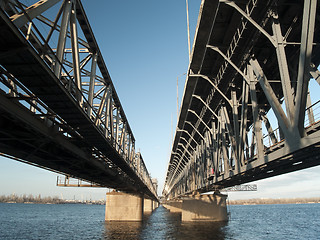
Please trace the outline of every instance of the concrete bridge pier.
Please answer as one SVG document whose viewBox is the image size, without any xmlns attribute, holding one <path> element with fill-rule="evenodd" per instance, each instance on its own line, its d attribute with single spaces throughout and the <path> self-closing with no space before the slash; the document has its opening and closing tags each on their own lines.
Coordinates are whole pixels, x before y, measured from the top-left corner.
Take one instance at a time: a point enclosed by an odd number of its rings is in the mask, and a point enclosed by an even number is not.
<svg viewBox="0 0 320 240">
<path fill-rule="evenodd" d="M 157 201 L 152 200 L 150 199 L 146 199 L 145 197 L 144 202 L 144 213 L 150 213 L 152 212 L 159 206 Z"/>
<path fill-rule="evenodd" d="M 200 194 L 193 196 L 185 197 L 180 200 L 172 200 L 163 204 L 163 206 L 169 210 L 174 213 L 181 213 L 181 220 L 185 222 L 196 221 L 227 221 L 228 219 L 226 202 L 227 196 L 219 193 L 213 193 L 215 194 L 200 195 Z"/>
<path fill-rule="evenodd" d="M 133 195 L 125 193 L 112 191 L 106 194 L 106 202 L 105 221 L 143 221 L 144 201 L 144 196 Z"/>
<path fill-rule="evenodd" d="M 158 205 L 159 206 L 157 201 L 152 200 L 153 208 L 154 211 L 157 207 L 158 209 Z"/>
<path fill-rule="evenodd" d="M 182 204 L 182 220 L 187 222 L 192 221 L 227 221 L 228 219 L 226 202 L 227 196 L 219 193 L 213 193 L 215 194 L 202 195 L 198 195 L 191 197 L 183 199 Z"/>
<path fill-rule="evenodd" d="M 154 209 L 154 201 L 150 199 L 146 199 L 145 197 L 144 202 L 144 213 L 152 213 L 152 212 Z"/>
</svg>

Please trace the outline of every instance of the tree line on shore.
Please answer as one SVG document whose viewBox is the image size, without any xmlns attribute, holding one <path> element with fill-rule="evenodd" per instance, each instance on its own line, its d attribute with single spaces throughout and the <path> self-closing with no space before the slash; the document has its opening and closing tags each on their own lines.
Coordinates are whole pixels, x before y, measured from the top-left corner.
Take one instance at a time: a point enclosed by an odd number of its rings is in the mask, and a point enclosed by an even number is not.
<svg viewBox="0 0 320 240">
<path fill-rule="evenodd" d="M 56 196 L 52 197 L 41 197 L 40 193 L 38 196 L 34 196 L 31 194 L 28 195 L 24 194 L 19 196 L 15 194 L 12 194 L 7 196 L 3 195 L 0 195 L 0 203 L 29 203 L 48 204 L 60 204 L 73 203 L 92 204 L 105 204 L 105 201 L 101 200 L 97 201 L 93 200 L 87 200 L 83 201 L 77 200 L 68 200 L 60 199 L 60 198 Z"/>
<path fill-rule="evenodd" d="M 271 199 L 267 198 L 253 199 L 233 200 L 229 200 L 229 205 L 251 205 L 270 204 L 295 204 L 314 203 L 320 203 L 320 197 L 314 197 L 310 198 L 289 198 Z"/>
</svg>

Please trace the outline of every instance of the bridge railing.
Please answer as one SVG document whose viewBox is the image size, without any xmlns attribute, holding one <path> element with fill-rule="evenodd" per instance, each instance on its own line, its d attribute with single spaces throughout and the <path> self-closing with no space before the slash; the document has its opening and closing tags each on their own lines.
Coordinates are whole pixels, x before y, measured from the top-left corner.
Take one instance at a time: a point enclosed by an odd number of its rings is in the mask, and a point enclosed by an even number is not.
<svg viewBox="0 0 320 240">
<path fill-rule="evenodd" d="M 16 79 L 8 72 L 4 68 L 0 66 L 0 72 L 1 76 L 0 81 L 0 86 L 1 90 L 5 92 L 9 97 L 15 100 L 30 111 L 34 116 L 43 121 L 49 126 L 51 126 L 57 130 L 55 131 L 62 133 L 66 138 L 71 138 L 79 134 L 71 127 L 66 125 L 65 121 L 61 117 L 56 114 L 45 104 L 35 95 L 31 92 Z"/>
<path fill-rule="evenodd" d="M 320 120 L 320 100 L 319 100 L 313 104 L 306 109 L 306 116 L 304 125 L 306 129 L 315 124 L 319 122 Z"/>
<path fill-rule="evenodd" d="M 304 126 L 307 131 L 312 125 L 317 124 L 320 120 L 320 100 L 307 107 L 306 110 L 304 125 Z M 284 138 L 284 137 L 279 128 L 276 128 L 273 132 L 265 134 L 264 133 L 263 140 L 264 145 L 266 152 L 268 148 L 269 148 L 280 143 Z M 273 145 L 272 138 L 276 139 L 276 143 L 274 144 Z"/>
</svg>

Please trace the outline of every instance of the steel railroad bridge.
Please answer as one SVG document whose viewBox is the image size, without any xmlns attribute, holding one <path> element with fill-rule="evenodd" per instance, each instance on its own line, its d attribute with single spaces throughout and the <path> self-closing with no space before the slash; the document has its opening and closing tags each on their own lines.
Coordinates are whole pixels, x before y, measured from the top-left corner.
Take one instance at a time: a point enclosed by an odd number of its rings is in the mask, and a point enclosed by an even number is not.
<svg viewBox="0 0 320 240">
<path fill-rule="evenodd" d="M 135 152 L 135 139 L 113 84 L 80 0 L 44 0 L 37 2 L 30 6 L 25 5 L 26 1 L 5 0 L 0 2 L 0 147 L 1 155 L 43 168 L 83 180 L 88 181 L 95 185 L 116 189 L 126 193 L 143 195 L 152 200 L 158 201 L 157 194 L 140 152 Z"/>
<path fill-rule="evenodd" d="M 320 97 L 319 90 L 309 89 L 310 83 L 319 88 L 320 78 L 318 68 L 320 61 L 320 5 L 318 0 L 247 0 L 243 1 L 213 0 L 202 0 L 191 58 L 186 79 L 186 83 L 163 192 L 166 199 L 176 199 L 194 194 L 212 191 L 315 166 L 320 164 Z"/>
</svg>

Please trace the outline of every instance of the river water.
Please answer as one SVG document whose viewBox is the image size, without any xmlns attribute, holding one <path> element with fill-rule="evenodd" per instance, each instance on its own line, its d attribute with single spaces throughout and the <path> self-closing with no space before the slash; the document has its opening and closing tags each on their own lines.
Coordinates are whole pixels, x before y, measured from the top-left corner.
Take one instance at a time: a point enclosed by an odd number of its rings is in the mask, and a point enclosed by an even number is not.
<svg viewBox="0 0 320 240">
<path fill-rule="evenodd" d="M 96 205 L 63 204 L 59 205 L 37 204 L 18 204 L 0 203 L 0 239 L 96 239 L 197 239 L 215 239 L 219 240 L 236 239 L 251 240 L 262 239 L 306 239 L 311 240 L 316 239 L 320 239 L 320 204 L 302 204 L 272 205 L 232 206 L 228 207 L 230 212 L 230 220 L 225 223 L 181 223 L 181 215 L 171 213 L 161 206 L 154 211 L 151 215 L 147 215 L 142 223 L 104 223 L 104 206 Z"/>
</svg>

